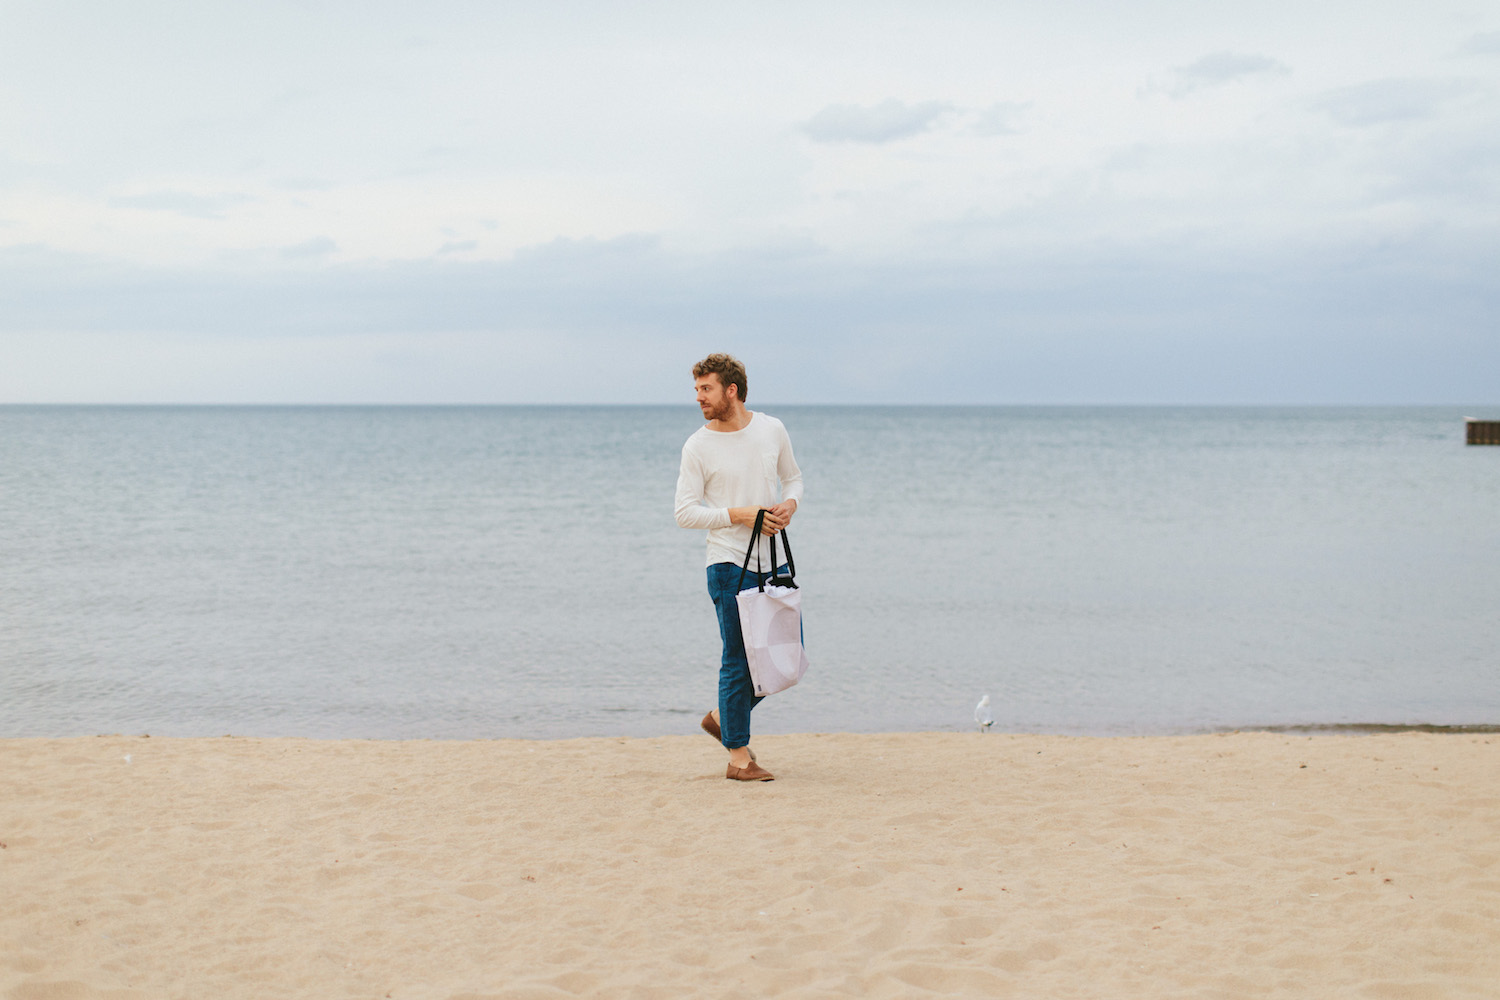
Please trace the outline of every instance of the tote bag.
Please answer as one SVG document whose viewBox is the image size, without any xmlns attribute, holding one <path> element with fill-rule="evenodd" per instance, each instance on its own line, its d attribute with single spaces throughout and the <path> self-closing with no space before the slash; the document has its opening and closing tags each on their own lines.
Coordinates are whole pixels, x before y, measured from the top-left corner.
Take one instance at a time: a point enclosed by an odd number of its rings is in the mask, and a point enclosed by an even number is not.
<svg viewBox="0 0 1500 1000">
<path fill-rule="evenodd" d="M 768 579 L 763 573 L 757 552 L 756 587 L 738 591 L 737 601 L 746 655 L 756 696 L 764 696 L 784 690 L 798 683 L 809 665 L 802 638 L 801 592 L 795 581 L 795 565 L 784 528 L 780 534 L 786 549 L 788 576 L 777 576 L 776 535 L 770 536 L 771 574 Z M 758 514 L 742 568 L 739 586 L 743 589 L 751 555 L 760 539 L 765 513 L 763 509 Z"/>
</svg>

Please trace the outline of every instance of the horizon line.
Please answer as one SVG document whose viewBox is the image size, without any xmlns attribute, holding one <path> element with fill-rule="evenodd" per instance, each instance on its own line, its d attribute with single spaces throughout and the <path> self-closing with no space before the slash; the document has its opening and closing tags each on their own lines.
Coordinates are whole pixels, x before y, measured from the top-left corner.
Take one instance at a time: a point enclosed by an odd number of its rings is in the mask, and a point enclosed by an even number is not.
<svg viewBox="0 0 1500 1000">
<path fill-rule="evenodd" d="M 579 402 L 575 401 L 407 402 L 377 401 L 339 402 L 205 401 L 0 401 L 0 408 L 43 408 L 314 409 L 377 409 L 580 408 L 693 408 L 697 405 L 690 400 L 683 402 Z M 1500 403 L 1452 402 L 1275 402 L 1253 401 L 1209 402 L 1034 402 L 813 402 L 775 401 L 761 405 L 769 407 L 827 408 L 971 409 L 1070 408 L 1147 409 L 1359 409 L 1363 408 L 1434 409 L 1473 409 L 1500 408 Z"/>
</svg>

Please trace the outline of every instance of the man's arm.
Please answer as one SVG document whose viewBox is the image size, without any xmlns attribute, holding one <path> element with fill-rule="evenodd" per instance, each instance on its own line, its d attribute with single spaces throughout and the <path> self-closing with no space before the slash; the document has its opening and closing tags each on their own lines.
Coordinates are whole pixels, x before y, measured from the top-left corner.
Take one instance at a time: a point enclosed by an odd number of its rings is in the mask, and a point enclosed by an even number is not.
<svg viewBox="0 0 1500 1000">
<path fill-rule="evenodd" d="M 803 478 L 794 456 L 789 437 L 782 425 L 777 460 L 777 472 L 785 499 L 768 509 L 778 520 L 777 530 L 786 527 L 799 506 L 803 491 Z"/>
<path fill-rule="evenodd" d="M 733 518 L 734 509 L 712 508 L 704 504 L 704 478 L 701 463 L 685 446 L 682 455 L 674 505 L 675 520 L 680 527 L 691 529 L 708 529 L 727 526 L 735 522 Z"/>
</svg>

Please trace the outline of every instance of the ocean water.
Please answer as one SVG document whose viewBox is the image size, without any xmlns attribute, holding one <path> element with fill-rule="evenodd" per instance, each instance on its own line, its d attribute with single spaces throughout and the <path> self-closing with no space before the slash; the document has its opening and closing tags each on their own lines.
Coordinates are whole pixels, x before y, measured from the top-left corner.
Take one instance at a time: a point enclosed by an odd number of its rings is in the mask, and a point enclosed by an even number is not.
<svg viewBox="0 0 1500 1000">
<path fill-rule="evenodd" d="M 691 733 L 714 702 L 719 639 L 703 581 L 703 536 L 677 528 L 670 512 L 680 446 L 702 419 L 688 407 L 0 407 L 0 737 L 116 733 L 397 738 L 559 737 Z M 756 732 L 967 729 L 979 696 L 990 693 L 998 730 L 1137 735 L 1241 727 L 1500 723 L 1500 448 L 1464 447 L 1461 409 L 766 407 L 787 424 L 806 478 L 807 499 L 791 526 L 812 668 L 803 684 L 756 709 Z"/>
</svg>

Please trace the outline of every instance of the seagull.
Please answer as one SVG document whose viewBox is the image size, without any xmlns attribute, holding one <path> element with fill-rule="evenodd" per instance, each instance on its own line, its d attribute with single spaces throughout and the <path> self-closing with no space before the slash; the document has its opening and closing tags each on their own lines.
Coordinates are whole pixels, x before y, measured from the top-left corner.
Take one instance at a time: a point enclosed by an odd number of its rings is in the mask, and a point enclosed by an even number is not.
<svg viewBox="0 0 1500 1000">
<path fill-rule="evenodd" d="M 978 703 L 974 711 L 974 718 L 982 734 L 995 723 L 990 707 L 990 696 L 986 693 Z"/>
</svg>

